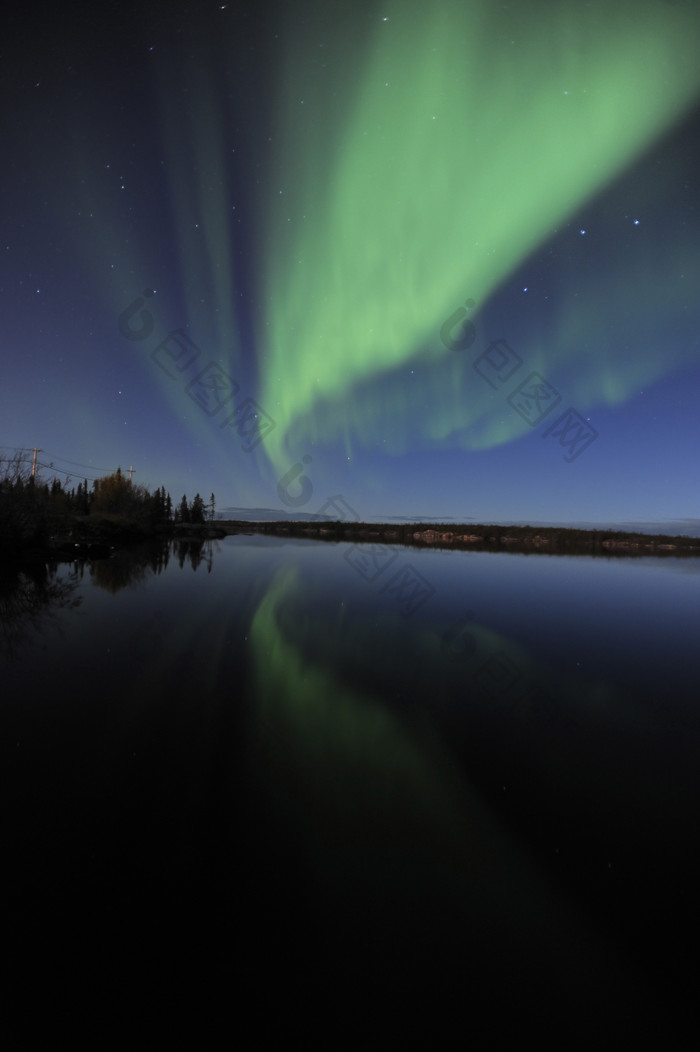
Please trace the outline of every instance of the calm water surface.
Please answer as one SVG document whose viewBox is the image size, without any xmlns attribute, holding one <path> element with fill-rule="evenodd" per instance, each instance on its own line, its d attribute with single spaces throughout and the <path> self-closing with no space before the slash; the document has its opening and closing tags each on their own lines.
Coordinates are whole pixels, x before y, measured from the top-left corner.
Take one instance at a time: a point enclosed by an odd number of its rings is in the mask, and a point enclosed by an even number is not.
<svg viewBox="0 0 700 1052">
<path fill-rule="evenodd" d="M 626 559 L 431 551 L 241 536 L 59 569 L 54 578 L 3 571 L 2 733 L 8 929 L 18 992 L 30 991 L 61 1021 L 78 1026 L 90 1018 L 100 1039 L 114 1019 L 129 1027 L 147 1019 L 167 1028 L 186 1010 L 255 1026 L 261 1037 L 288 1034 L 350 1048 L 437 1041 L 459 1033 L 482 1042 L 552 1030 L 562 1048 L 584 1035 L 628 1033 L 631 1025 L 669 1038 L 690 1016 L 696 991 L 683 959 L 699 933 L 696 919 L 700 652 L 700 562 L 683 559 Z"/>
</svg>

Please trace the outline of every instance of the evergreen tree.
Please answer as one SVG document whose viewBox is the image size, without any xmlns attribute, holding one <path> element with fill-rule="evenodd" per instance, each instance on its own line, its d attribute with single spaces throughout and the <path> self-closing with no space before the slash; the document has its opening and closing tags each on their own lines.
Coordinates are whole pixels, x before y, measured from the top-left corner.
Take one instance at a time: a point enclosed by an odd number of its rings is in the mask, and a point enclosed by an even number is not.
<svg viewBox="0 0 700 1052">
<path fill-rule="evenodd" d="M 122 473 L 119 467 L 116 472 L 104 478 L 95 481 L 94 485 L 95 489 L 93 504 L 97 511 L 109 513 L 124 514 L 129 510 L 133 500 L 133 496 L 130 485 Z"/>
<path fill-rule="evenodd" d="M 164 522 L 166 513 L 165 508 L 165 490 L 163 486 L 156 489 L 151 502 L 151 513 L 153 521 L 158 524 Z"/>
<path fill-rule="evenodd" d="M 213 492 L 210 494 L 209 514 L 210 521 L 213 521 L 215 517 L 215 496 Z"/>
<path fill-rule="evenodd" d="M 193 523 L 201 524 L 205 521 L 204 517 L 205 505 L 201 496 L 197 493 L 194 498 L 190 510 L 190 521 Z"/>
</svg>

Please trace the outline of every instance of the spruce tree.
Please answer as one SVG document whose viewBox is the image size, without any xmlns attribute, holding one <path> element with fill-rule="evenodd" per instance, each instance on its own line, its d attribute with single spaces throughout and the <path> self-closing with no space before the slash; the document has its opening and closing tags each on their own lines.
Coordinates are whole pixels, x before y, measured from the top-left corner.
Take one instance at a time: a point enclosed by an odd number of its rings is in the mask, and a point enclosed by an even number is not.
<svg viewBox="0 0 700 1052">
<path fill-rule="evenodd" d="M 200 524 L 204 523 L 204 514 L 205 506 L 202 497 L 197 493 L 193 499 L 190 511 L 190 522 Z"/>
</svg>

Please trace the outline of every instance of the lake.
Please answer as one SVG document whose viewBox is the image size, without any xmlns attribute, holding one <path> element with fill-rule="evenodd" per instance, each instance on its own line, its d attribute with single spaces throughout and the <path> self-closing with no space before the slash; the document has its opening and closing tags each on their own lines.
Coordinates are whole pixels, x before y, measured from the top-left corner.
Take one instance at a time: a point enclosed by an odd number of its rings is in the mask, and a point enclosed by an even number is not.
<svg viewBox="0 0 700 1052">
<path fill-rule="evenodd" d="M 155 1026 L 162 1034 L 188 1015 L 254 1030 L 258 1039 L 295 1035 L 329 1047 L 401 1047 L 413 1039 L 430 1045 L 458 1034 L 480 1047 L 537 1032 L 566 1047 L 604 1032 L 612 1040 L 634 1028 L 670 1040 L 693 1018 L 696 979 L 684 961 L 696 942 L 700 646 L 700 560 L 677 558 L 569 557 L 431 550 L 239 535 L 214 542 L 173 542 L 78 565 L 1 569 L 2 754 L 6 890 L 6 959 L 13 963 L 12 1003 L 43 1010 L 74 1034 L 88 1027 L 98 1046 L 117 1027 Z"/>
</svg>

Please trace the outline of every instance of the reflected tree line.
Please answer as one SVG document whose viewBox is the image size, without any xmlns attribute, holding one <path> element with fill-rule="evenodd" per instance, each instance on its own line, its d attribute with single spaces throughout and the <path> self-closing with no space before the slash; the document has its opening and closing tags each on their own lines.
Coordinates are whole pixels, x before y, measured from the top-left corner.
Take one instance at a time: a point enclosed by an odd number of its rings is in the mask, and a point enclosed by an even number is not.
<svg viewBox="0 0 700 1052">
<path fill-rule="evenodd" d="M 108 559 L 93 559 L 83 556 L 73 560 L 41 559 L 14 561 L 0 560 L 0 658 L 15 659 L 25 653 L 29 646 L 52 629 L 61 632 L 60 615 L 63 611 L 76 609 L 81 603 L 82 597 L 75 594 L 87 575 L 90 583 L 113 595 L 124 589 L 141 587 L 151 576 L 162 574 L 174 558 L 182 570 L 188 564 L 194 572 L 203 567 L 211 573 L 215 543 L 212 539 L 178 538 L 150 542 L 118 550 Z"/>
<path fill-rule="evenodd" d="M 74 568 L 66 578 L 58 578 L 57 569 L 39 561 L 19 567 L 0 560 L 0 655 L 15 658 L 38 636 L 42 636 L 51 628 L 60 630 L 58 613 L 63 610 L 76 608 L 82 601 L 82 597 L 74 595 L 80 579 Z"/>
<path fill-rule="evenodd" d="M 9 456 L 0 455 L 0 654 L 12 658 L 51 626 L 60 628 L 60 613 L 81 604 L 75 592 L 83 580 L 87 566 L 91 583 L 114 595 L 123 588 L 139 587 L 152 575 L 164 572 L 172 555 L 182 568 L 188 561 L 194 571 L 203 563 L 211 570 L 213 554 L 211 541 L 195 535 L 169 540 L 175 527 L 198 527 L 214 517 L 214 493 L 207 505 L 198 493 L 190 503 L 185 494 L 176 507 L 163 486 L 151 493 L 147 487 L 133 484 L 119 469 L 112 474 L 94 480 L 91 488 L 87 479 L 70 488 L 57 478 L 45 483 L 34 469 L 32 458 L 19 449 Z M 127 548 L 117 547 L 114 542 L 129 540 Z"/>
<path fill-rule="evenodd" d="M 210 539 L 190 538 L 176 538 L 121 550 L 114 553 L 110 559 L 94 560 L 80 560 L 81 579 L 87 564 L 91 582 L 104 590 L 114 594 L 125 588 L 137 588 L 150 577 L 164 573 L 173 557 L 181 569 L 189 565 L 194 572 L 203 564 L 210 573 L 213 565 L 214 542 Z"/>
</svg>

